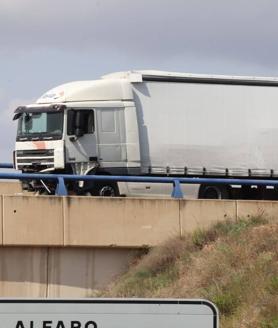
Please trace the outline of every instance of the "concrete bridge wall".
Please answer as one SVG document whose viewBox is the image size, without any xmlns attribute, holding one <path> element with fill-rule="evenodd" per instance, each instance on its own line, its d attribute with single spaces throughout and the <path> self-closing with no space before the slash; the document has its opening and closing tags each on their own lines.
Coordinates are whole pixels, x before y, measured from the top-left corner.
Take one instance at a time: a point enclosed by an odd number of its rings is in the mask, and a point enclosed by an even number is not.
<svg viewBox="0 0 278 328">
<path fill-rule="evenodd" d="M 80 197 L 73 196 L 69 197 L 45 196 L 3 195 L 0 198 L 0 245 L 7 246 L 47 246 L 51 247 L 58 246 L 67 247 L 71 246 L 86 247 L 114 247 L 137 248 L 156 245 L 168 238 L 175 236 L 181 236 L 197 228 L 204 228 L 215 222 L 227 219 L 236 220 L 241 217 L 263 213 L 271 218 L 278 217 L 278 202 L 264 201 L 254 201 L 184 200 L 162 199 L 108 198 Z"/>
<path fill-rule="evenodd" d="M 215 222 L 227 219 L 233 220 L 252 215 L 265 214 L 272 220 L 278 220 L 278 202 L 260 201 L 232 201 L 153 199 L 112 198 L 74 197 L 58 197 L 14 195 L 1 195 L 0 200 L 0 297 L 87 297 L 95 295 L 95 290 L 104 287 L 118 275 L 125 271 L 134 254 L 142 248 L 156 245 L 173 236 L 181 236 L 197 228 L 205 228 Z"/>
<path fill-rule="evenodd" d="M 91 297 L 95 295 L 97 289 L 104 288 L 118 275 L 125 271 L 129 262 L 134 255 L 135 251 L 127 249 L 79 248 L 66 247 L 62 248 L 52 247 L 0 247 L 0 297 L 38 297 L 42 298 L 47 297 Z"/>
<path fill-rule="evenodd" d="M 21 187 L 21 183 L 17 180 L 13 181 L 10 181 L 0 180 L 0 195 L 7 194 L 21 193 L 22 191 Z"/>
</svg>

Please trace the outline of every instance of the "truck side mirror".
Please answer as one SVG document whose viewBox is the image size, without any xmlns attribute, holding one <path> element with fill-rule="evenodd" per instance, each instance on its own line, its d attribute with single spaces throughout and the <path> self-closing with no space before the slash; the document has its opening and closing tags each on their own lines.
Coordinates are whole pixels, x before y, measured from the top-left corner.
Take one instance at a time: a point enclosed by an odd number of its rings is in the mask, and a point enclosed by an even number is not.
<svg viewBox="0 0 278 328">
<path fill-rule="evenodd" d="M 20 118 L 23 114 L 24 113 L 18 112 L 20 113 L 15 113 L 15 116 L 14 114 L 13 120 L 16 120 Z"/>
</svg>

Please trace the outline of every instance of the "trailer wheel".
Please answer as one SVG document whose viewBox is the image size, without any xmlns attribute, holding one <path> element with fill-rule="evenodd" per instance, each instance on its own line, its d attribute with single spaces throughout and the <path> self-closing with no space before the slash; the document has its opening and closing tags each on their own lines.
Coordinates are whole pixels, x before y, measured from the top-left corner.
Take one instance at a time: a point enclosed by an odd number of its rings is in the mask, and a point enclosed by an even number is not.
<svg viewBox="0 0 278 328">
<path fill-rule="evenodd" d="M 117 183 L 109 182 L 96 182 L 92 190 L 90 192 L 92 196 L 113 197 L 118 197 L 119 195 L 119 191 Z"/>
<path fill-rule="evenodd" d="M 199 191 L 198 198 L 201 199 L 230 199 L 230 187 L 225 185 L 201 185 Z"/>
</svg>

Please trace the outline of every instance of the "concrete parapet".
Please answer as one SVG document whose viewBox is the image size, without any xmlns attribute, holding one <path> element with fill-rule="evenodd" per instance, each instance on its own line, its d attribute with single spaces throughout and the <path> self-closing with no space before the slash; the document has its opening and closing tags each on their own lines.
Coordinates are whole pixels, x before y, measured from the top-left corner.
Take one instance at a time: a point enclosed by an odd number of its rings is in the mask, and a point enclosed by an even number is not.
<svg viewBox="0 0 278 328">
<path fill-rule="evenodd" d="M 100 247 L 127 247 L 132 248 L 156 245 L 173 236 L 181 236 L 186 232 L 191 232 L 197 228 L 206 228 L 216 222 L 228 219 L 235 220 L 241 217 L 247 217 L 253 215 L 264 214 L 273 220 L 278 220 L 278 202 L 261 201 L 209 200 L 188 200 L 154 199 L 77 197 L 33 196 L 11 196 L 3 195 L 0 199 L 0 244 L 19 246 L 67 246 Z"/>
<path fill-rule="evenodd" d="M 1 228 L 0 233 L 0 245 L 3 245 L 3 197 L 4 196 L 0 195 L 0 230 Z"/>
<path fill-rule="evenodd" d="M 242 200 L 238 200 L 237 203 L 237 217 L 240 218 L 247 218 L 253 216 L 258 216 L 262 215 L 266 217 L 268 220 L 273 221 L 277 221 L 278 219 L 278 202 L 272 201 L 254 201 Z"/>
<path fill-rule="evenodd" d="M 183 200 L 180 203 L 181 232 L 183 234 L 192 232 L 198 228 L 202 229 L 207 228 L 213 224 L 217 222 L 222 221 L 229 219 L 235 221 L 237 217 L 236 212 L 236 202 L 232 200 L 223 201 L 215 200 L 193 200 L 189 201 Z"/>
<path fill-rule="evenodd" d="M 2 181 L 4 180 L 0 181 L 0 195 L 8 195 L 13 194 L 22 193 L 21 183 L 18 181 Z"/>
<path fill-rule="evenodd" d="M 111 199 L 105 198 L 89 198 L 76 197 L 72 198 L 66 198 L 65 209 L 66 207 L 65 234 L 65 245 L 84 246 L 106 246 L 129 247 L 141 247 L 145 245 L 155 245 L 172 236 L 176 236 L 180 234 L 179 219 L 179 202 L 173 200 L 155 199 L 138 199 L 116 198 Z"/>
<path fill-rule="evenodd" d="M 64 244 L 63 207 L 62 198 L 53 196 L 49 197 L 23 196 L 9 196 L 3 195 L 3 245 L 48 245 L 55 246 Z"/>
</svg>

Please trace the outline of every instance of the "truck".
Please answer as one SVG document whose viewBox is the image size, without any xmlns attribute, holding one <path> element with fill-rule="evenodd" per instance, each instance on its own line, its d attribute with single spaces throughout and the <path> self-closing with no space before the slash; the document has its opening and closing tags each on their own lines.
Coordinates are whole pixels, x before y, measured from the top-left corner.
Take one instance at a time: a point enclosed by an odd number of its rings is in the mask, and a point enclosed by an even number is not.
<svg viewBox="0 0 278 328">
<path fill-rule="evenodd" d="M 138 70 L 108 74 L 98 80 L 70 82 L 54 88 L 44 94 L 33 104 L 18 107 L 15 111 L 14 118 L 18 123 L 14 157 L 15 168 L 23 172 L 42 173 L 57 173 L 89 175 L 204 177 L 273 179 L 278 179 L 278 153 L 276 143 L 278 139 L 278 78 L 192 74 L 146 70 L 142 72 Z M 140 195 L 152 195 L 163 194 L 164 185 L 121 183 L 104 181 L 89 181 L 76 183 L 66 182 L 70 194 L 101 196 Z M 230 183 L 224 185 L 203 184 L 195 186 L 194 190 L 186 194 L 197 198 L 238 199 L 278 199 L 277 189 L 270 186 L 237 186 Z M 23 189 L 45 193 L 52 193 L 55 188 L 50 182 L 24 181 Z"/>
</svg>

